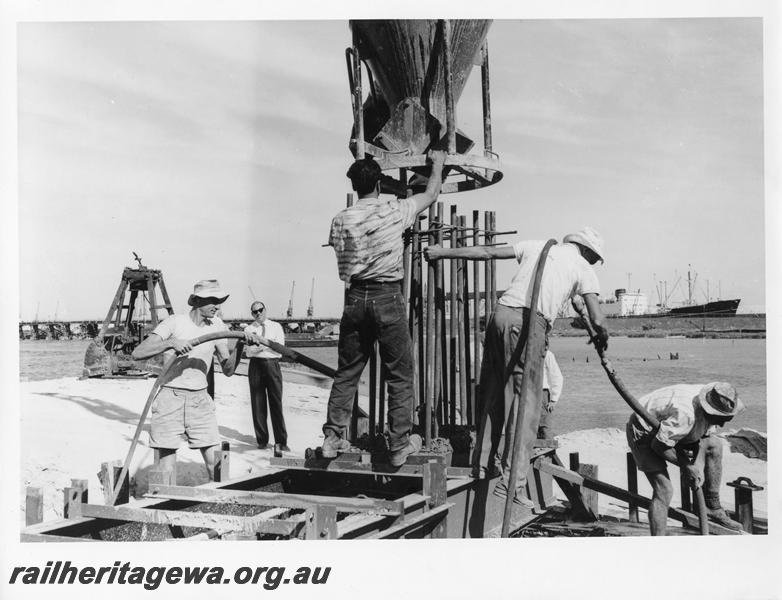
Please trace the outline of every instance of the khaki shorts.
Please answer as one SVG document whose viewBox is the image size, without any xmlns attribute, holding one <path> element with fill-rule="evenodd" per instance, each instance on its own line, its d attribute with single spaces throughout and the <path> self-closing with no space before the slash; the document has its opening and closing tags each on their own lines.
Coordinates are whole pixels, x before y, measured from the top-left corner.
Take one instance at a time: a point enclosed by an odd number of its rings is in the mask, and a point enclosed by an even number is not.
<svg viewBox="0 0 782 600">
<path fill-rule="evenodd" d="M 632 417 L 626 425 L 626 432 L 628 444 L 633 457 L 639 470 L 645 473 L 658 472 L 667 472 L 667 461 L 651 448 L 651 443 L 654 438 L 651 433 L 642 430 L 634 426 Z"/>
<path fill-rule="evenodd" d="M 221 442 L 217 424 L 214 402 L 205 389 L 199 390 L 189 390 L 178 388 L 162 387 L 151 408 L 150 446 L 154 448 L 177 449 L 184 438 L 190 447 L 196 449 L 217 445 Z"/>
</svg>

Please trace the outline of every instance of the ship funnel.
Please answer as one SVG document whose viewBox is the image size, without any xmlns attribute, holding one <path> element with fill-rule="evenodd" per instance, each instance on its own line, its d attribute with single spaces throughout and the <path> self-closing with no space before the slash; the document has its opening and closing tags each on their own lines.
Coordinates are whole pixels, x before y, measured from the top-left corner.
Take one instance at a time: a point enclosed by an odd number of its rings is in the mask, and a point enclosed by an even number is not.
<svg viewBox="0 0 782 600">
<path fill-rule="evenodd" d="M 422 178 L 406 171 L 419 171 L 426 163 L 426 152 L 431 148 L 446 149 L 449 155 L 446 161 L 451 174 L 443 185 L 442 193 L 468 190 L 493 184 L 502 178 L 498 157 L 492 150 L 489 93 L 488 53 L 486 38 L 491 22 L 487 20 L 361 20 L 350 22 L 354 45 L 347 50 L 348 70 L 354 113 L 354 123 L 350 145 L 351 150 L 358 159 L 368 154 L 378 161 L 386 176 L 383 182 L 384 190 L 402 195 L 422 184 Z M 484 133 L 482 153 L 473 152 L 475 142 L 458 128 L 456 107 L 474 65 L 481 65 L 482 97 Z M 368 86 L 362 86 L 362 63 L 367 74 Z"/>
</svg>

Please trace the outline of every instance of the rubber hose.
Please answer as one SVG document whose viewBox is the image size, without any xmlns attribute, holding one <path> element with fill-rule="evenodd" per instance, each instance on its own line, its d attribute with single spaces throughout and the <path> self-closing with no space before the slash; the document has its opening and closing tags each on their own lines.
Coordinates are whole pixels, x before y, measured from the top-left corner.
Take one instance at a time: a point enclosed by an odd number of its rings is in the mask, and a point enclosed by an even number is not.
<svg viewBox="0 0 782 600">
<path fill-rule="evenodd" d="M 134 453 L 149 410 L 165 380 L 165 376 L 180 356 L 175 354 L 165 362 L 149 394 L 138 424 L 132 441 L 119 476 L 116 480 L 108 505 L 114 505 L 123 481 L 127 474 L 132 457 Z M 266 345 L 273 350 L 292 360 L 306 365 L 323 374 L 333 377 L 335 370 L 317 361 L 270 340 Z M 194 347 L 203 343 L 220 339 L 245 339 L 245 333 L 236 331 L 221 331 L 205 334 L 191 340 L 187 343 Z"/>
</svg>

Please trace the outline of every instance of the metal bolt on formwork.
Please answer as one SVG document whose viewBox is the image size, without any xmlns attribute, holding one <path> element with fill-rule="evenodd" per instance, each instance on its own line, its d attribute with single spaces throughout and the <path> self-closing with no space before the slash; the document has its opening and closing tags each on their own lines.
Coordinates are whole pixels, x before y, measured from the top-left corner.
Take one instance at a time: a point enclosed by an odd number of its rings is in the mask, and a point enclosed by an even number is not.
<svg viewBox="0 0 782 600">
<path fill-rule="evenodd" d="M 728 482 L 727 485 L 735 488 L 735 503 L 737 520 L 741 523 L 744 530 L 749 533 L 753 533 L 753 501 L 752 496 L 753 492 L 760 491 L 764 489 L 763 487 L 756 485 L 747 477 L 742 476 L 731 482 Z"/>
</svg>

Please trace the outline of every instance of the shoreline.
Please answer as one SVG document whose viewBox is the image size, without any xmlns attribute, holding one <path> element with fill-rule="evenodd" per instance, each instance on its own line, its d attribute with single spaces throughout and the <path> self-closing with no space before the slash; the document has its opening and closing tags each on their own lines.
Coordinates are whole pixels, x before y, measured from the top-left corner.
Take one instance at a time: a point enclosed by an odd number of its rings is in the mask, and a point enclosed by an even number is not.
<svg viewBox="0 0 782 600">
<path fill-rule="evenodd" d="M 621 337 L 664 338 L 673 336 L 700 339 L 766 339 L 766 313 L 746 313 L 742 314 L 723 316 L 695 315 L 646 315 L 612 316 L 607 317 L 607 327 L 612 337 Z M 575 336 L 586 336 L 586 331 L 573 326 L 575 318 L 560 318 L 555 321 L 551 335 L 564 337 Z"/>
<path fill-rule="evenodd" d="M 611 335 L 611 338 L 636 338 L 669 339 L 685 338 L 692 339 L 766 339 L 766 332 L 764 331 L 741 332 L 743 331 L 718 331 L 692 332 L 684 331 L 680 333 L 671 332 L 644 332 L 642 331 Z M 586 332 L 575 328 L 572 332 L 564 331 L 552 331 L 549 337 L 582 337 L 586 338 Z"/>
</svg>

